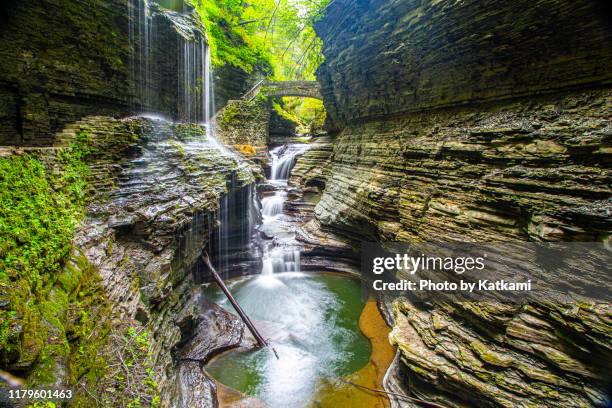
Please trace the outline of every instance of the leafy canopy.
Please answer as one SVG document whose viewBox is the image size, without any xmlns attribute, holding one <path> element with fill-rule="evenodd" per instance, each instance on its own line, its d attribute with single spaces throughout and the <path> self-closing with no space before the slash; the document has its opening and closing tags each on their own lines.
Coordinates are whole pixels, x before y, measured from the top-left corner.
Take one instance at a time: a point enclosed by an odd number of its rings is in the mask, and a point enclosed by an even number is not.
<svg viewBox="0 0 612 408">
<path fill-rule="evenodd" d="M 249 72 L 257 68 L 264 74 L 279 80 L 314 79 L 314 72 L 322 61 L 321 42 L 312 28 L 313 23 L 321 17 L 329 0 L 191 0 L 201 16 L 208 33 L 214 63 L 218 66 L 229 64 Z"/>
</svg>

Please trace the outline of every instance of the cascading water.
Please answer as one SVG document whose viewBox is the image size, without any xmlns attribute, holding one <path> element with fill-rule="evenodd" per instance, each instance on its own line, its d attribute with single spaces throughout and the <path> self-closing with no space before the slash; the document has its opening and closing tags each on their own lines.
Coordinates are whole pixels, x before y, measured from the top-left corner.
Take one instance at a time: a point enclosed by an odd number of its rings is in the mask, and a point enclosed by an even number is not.
<svg viewBox="0 0 612 408">
<path fill-rule="evenodd" d="M 164 8 L 152 0 L 127 0 L 127 5 L 129 24 L 130 68 L 132 88 L 132 105 L 135 110 L 158 114 L 162 112 L 178 121 L 190 123 L 206 122 L 206 118 L 210 116 L 210 100 L 205 92 L 209 69 L 207 63 L 208 45 L 204 34 L 198 27 L 192 11 L 180 12 Z M 176 53 L 168 52 L 172 47 L 176 47 Z"/>
<path fill-rule="evenodd" d="M 266 349 L 259 350 L 234 364 L 235 371 L 223 365 L 206 367 L 218 377 L 228 376 L 226 383 L 235 386 L 246 385 L 271 406 L 304 406 L 321 378 L 342 377 L 363 367 L 370 352 L 368 340 L 360 334 L 357 324 L 359 311 L 362 307 L 359 284 L 342 277 L 293 278 L 300 270 L 300 246 L 295 238 L 295 220 L 283 210 L 288 194 L 287 180 L 297 157 L 308 146 L 294 145 L 274 150 L 271 181 L 276 190 L 262 200 L 264 209 L 260 212 L 253 185 L 245 185 L 246 163 L 216 140 L 214 132 L 214 94 L 209 50 L 202 38 L 185 36 L 180 44 L 178 61 L 173 65 L 178 72 L 168 74 L 177 80 L 172 89 L 177 100 L 171 104 L 176 111 L 160 109 L 161 94 L 155 86 L 160 76 L 156 70 L 155 51 L 162 24 L 158 24 L 157 6 L 147 0 L 129 0 L 131 50 L 137 51 L 131 69 L 135 91 L 134 107 L 154 111 L 159 118 L 159 112 L 165 112 L 183 122 L 204 122 L 207 136 L 187 141 L 177 138 L 169 140 L 170 128 L 184 129 L 183 125 L 156 119 L 142 155 L 129 166 L 127 184 L 121 191 L 129 195 L 115 198 L 127 204 L 139 196 L 139 189 L 147 188 L 165 195 L 182 194 L 174 189 L 177 183 L 183 183 L 183 170 L 167 157 L 177 158 L 177 151 L 186 151 L 189 157 L 223 156 L 236 170 L 221 201 L 217 214 L 208 218 L 208 226 L 204 214 L 196 213 L 187 228 L 182 232 L 173 267 L 186 267 L 192 264 L 208 234 L 211 259 L 222 272 L 234 270 L 235 260 L 257 241 L 252 239 L 255 226 L 263 213 L 263 221 L 258 227 L 265 238 L 262 273 L 256 278 L 244 281 L 244 288 L 232 286 L 234 293 L 249 315 L 259 322 L 268 321 L 266 338 L 270 338 L 281 356 L 278 360 Z M 181 388 L 193 387 L 191 382 L 180 383 Z M 260 381 L 258 376 L 265 374 L 269 380 Z M 164 10 L 164 18 L 174 16 Z M 172 197 L 177 201 L 190 197 Z M 215 302 L 222 304 L 224 297 Z"/>
<path fill-rule="evenodd" d="M 198 138 L 180 143 L 184 149 L 201 151 L 203 155 L 208 156 L 211 145 L 237 169 L 220 201 L 218 211 L 212 217 L 209 223 L 211 259 L 220 272 L 227 272 L 230 268 L 229 258 L 236 253 L 245 253 L 244 249 L 250 245 L 258 210 L 254 188 L 241 179 L 240 174 L 250 174 L 247 163 L 237 154 L 218 142 L 215 136 L 214 116 L 215 112 L 214 84 L 210 50 L 203 32 L 198 28 L 191 11 L 181 12 L 165 9 L 152 0 L 127 0 L 131 57 L 130 62 L 134 97 L 132 103 L 135 110 L 140 110 L 142 116 L 162 121 L 163 114 L 175 117 L 176 121 L 204 125 L 207 137 Z M 160 150 L 167 141 L 156 136 L 157 147 L 151 148 Z M 174 55 L 165 48 L 177 47 Z"/>
<path fill-rule="evenodd" d="M 287 198 L 287 193 L 284 191 L 277 191 L 273 196 L 266 197 L 261 200 L 262 206 L 262 215 L 265 217 L 273 217 L 282 213 L 285 202 Z"/>
<path fill-rule="evenodd" d="M 281 146 L 274 149 L 270 152 L 272 157 L 271 174 L 271 180 L 285 181 L 288 180 L 291 170 L 295 164 L 296 158 L 308 149 L 308 144 L 289 144 L 287 145 Z"/>
<path fill-rule="evenodd" d="M 297 157 L 308 149 L 308 145 L 300 144 L 291 144 L 272 149 L 271 177 L 269 181 L 274 185 L 276 190 L 270 195 L 265 196 L 261 201 L 262 205 L 262 224 L 259 229 L 266 237 L 273 238 L 271 242 L 263 243 L 263 264 L 261 277 L 256 281 L 263 285 L 268 286 L 281 282 L 273 275 L 277 274 L 296 273 L 301 272 L 301 259 L 300 244 L 296 241 L 293 226 L 294 220 L 288 215 L 283 213 L 285 203 L 288 197 L 287 182 Z"/>
</svg>

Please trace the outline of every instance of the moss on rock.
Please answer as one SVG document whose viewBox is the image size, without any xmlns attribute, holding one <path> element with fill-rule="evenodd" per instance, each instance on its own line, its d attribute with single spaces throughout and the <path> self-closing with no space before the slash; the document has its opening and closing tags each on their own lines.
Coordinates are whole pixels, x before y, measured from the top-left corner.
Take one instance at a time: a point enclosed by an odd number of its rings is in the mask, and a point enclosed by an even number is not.
<svg viewBox="0 0 612 408">
<path fill-rule="evenodd" d="M 86 161 L 92 152 L 87 134 L 82 132 L 68 148 L 52 151 L 37 151 L 0 158 L 0 234 L 3 238 L 0 250 L 0 300 L 3 306 L 0 312 L 0 365 L 26 377 L 28 386 L 53 385 L 68 385 L 96 364 L 97 342 L 105 336 L 90 336 L 94 330 L 103 330 L 103 319 L 107 306 L 100 287 L 97 273 L 83 256 L 73 250 L 72 241 L 75 227 L 84 214 L 89 171 Z"/>
</svg>

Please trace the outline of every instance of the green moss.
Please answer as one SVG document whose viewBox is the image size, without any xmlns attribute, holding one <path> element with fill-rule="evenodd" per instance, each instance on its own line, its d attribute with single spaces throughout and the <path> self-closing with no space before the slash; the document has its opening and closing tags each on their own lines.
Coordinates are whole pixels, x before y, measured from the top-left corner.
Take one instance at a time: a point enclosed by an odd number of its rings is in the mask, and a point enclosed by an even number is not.
<svg viewBox="0 0 612 408">
<path fill-rule="evenodd" d="M 240 111 L 237 104 L 229 102 L 223 110 L 218 120 L 218 124 L 222 129 L 227 130 L 235 124 L 239 122 L 239 115 Z"/>
<path fill-rule="evenodd" d="M 282 97 L 282 103 L 274 102 L 273 107 L 276 113 L 283 118 L 297 125 L 299 134 L 308 134 L 315 133 L 322 130 L 326 117 L 326 112 L 322 101 L 311 98 L 287 97 Z"/>
<path fill-rule="evenodd" d="M 0 364 L 5 367 L 18 366 L 28 369 L 27 385 L 42 385 L 55 383 L 58 365 L 70 365 L 74 349 L 79 347 L 84 334 L 91 333 L 94 325 L 90 317 L 104 308 L 96 273 L 83 258 L 69 262 L 75 226 L 83 216 L 87 191 L 89 171 L 86 161 L 91 154 L 88 135 L 82 132 L 68 149 L 58 152 L 54 157 L 32 154 L 14 155 L 0 159 L 0 234 L 3 238 L 0 250 L 0 273 L 1 301 L 8 304 L 0 313 Z M 80 360 L 78 366 L 86 369 L 92 365 Z M 95 346 L 95 342 L 84 341 L 86 347 Z"/>
</svg>

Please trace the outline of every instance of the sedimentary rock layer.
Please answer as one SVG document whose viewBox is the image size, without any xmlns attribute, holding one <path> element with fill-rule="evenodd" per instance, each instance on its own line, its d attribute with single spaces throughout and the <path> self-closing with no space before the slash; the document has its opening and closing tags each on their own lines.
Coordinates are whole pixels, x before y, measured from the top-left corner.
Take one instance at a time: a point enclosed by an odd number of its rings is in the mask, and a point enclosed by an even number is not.
<svg viewBox="0 0 612 408">
<path fill-rule="evenodd" d="M 197 122 L 204 121 L 200 83 L 205 56 L 205 35 L 203 26 L 192 8 L 185 5 L 183 14 L 165 9 L 150 1 L 145 9 L 144 0 L 99 0 L 95 1 L 35 0 L 11 4 L 6 2 L 0 5 L 0 34 L 3 40 L 0 46 L 0 145 L 51 145 L 54 141 L 54 134 L 68 124 L 88 115 L 122 116 L 142 112 L 152 112 L 176 119 Z M 249 75 L 240 69 L 226 67 L 220 69 L 215 81 L 218 86 L 220 103 L 242 94 L 248 86 Z"/>
<path fill-rule="evenodd" d="M 578 241 L 609 241 L 612 222 L 610 218 L 612 74 L 609 63 L 612 49 L 609 9 L 604 2 L 513 1 L 459 2 L 381 0 L 335 1 L 316 28 L 323 40 L 326 59 L 318 74 L 334 135 L 327 161 L 310 177 L 308 155 L 296 167 L 295 181 L 325 187 L 314 211 L 323 230 L 338 233 L 355 242 L 424 240 L 429 242 Z M 577 304 L 566 308 L 552 303 L 518 307 L 490 304 L 413 304 L 405 299 L 395 302 L 395 327 L 390 339 L 400 348 L 400 365 L 388 387 L 452 406 L 585 406 L 602 404 L 606 397 L 612 338 L 609 305 Z"/>
<path fill-rule="evenodd" d="M 612 11 L 606 1 L 508 0 L 479 1 L 471 0 L 458 2 L 401 0 L 338 0 L 330 6 L 324 19 L 315 28 L 323 40 L 326 59 L 318 73 L 331 123 L 337 129 L 352 120 L 454 105 L 479 100 L 492 100 L 544 92 L 561 88 L 608 83 L 612 81 L 610 62 L 612 58 Z"/>
<path fill-rule="evenodd" d="M 119 319 L 137 319 L 152 332 L 152 348 L 162 393 L 176 392 L 177 381 L 182 398 L 188 398 L 180 387 L 181 380 L 172 375 L 186 375 L 170 354 L 177 345 L 188 343 L 191 336 L 208 336 L 208 327 L 225 322 L 215 323 L 206 306 L 197 307 L 198 291 L 193 291 L 195 280 L 204 272 L 199 257 L 216 230 L 215 217 L 221 197 L 229 192 L 229 188 L 239 189 L 254 181 L 250 169 L 246 164 L 220 152 L 213 144 L 205 144 L 204 128 L 198 125 L 176 124 L 140 119 L 117 120 L 105 119 L 82 126 L 81 130 L 96 140 L 100 155 L 92 165 L 96 198 L 88 209 L 88 217 L 77 233 L 75 243 L 99 272 L 115 317 Z M 131 146 L 132 156 L 110 155 L 110 148 L 121 136 L 119 130 L 127 124 L 139 135 L 138 142 Z M 216 349 L 235 345 L 235 340 L 218 339 L 220 346 L 208 345 L 207 355 Z M 207 389 L 211 387 L 202 373 L 198 381 Z M 205 356 L 196 357 L 186 352 L 186 358 L 193 360 L 205 360 Z M 163 404 L 172 402 L 163 398 Z M 240 338 L 240 333 L 231 335 Z"/>
<path fill-rule="evenodd" d="M 128 24 L 126 3 L 118 0 L 99 2 L 94 8 L 88 1 L 37 0 L 17 3 L 4 2 L 0 7 L 0 32 L 3 39 L 0 46 L 0 144 L 51 144 L 53 132 L 59 130 L 65 123 L 76 120 L 87 114 L 115 113 L 127 109 L 130 92 L 128 77 Z"/>
<path fill-rule="evenodd" d="M 88 176 L 89 202 L 84 220 L 77 226 L 73 243 L 73 253 L 66 266 L 69 276 L 80 276 L 90 269 L 102 293 L 95 293 L 99 303 L 90 313 L 99 322 L 97 331 L 90 340 L 79 339 L 79 333 L 71 333 L 68 342 L 88 341 L 95 355 L 82 357 L 93 359 L 103 356 L 105 362 L 93 378 L 72 372 L 81 368 L 66 365 L 66 355 L 53 355 L 51 360 L 55 367 L 52 378 L 26 378 L 32 386 L 58 386 L 74 388 L 78 402 L 90 406 L 96 396 L 114 406 L 130 399 L 129 392 L 136 392 L 146 398 L 152 393 L 161 395 L 161 406 L 172 406 L 177 401 L 203 406 L 214 406 L 215 387 L 200 367 L 214 352 L 238 345 L 242 340 L 242 323 L 223 310 L 201 300 L 197 284 L 205 277 L 199 254 L 216 238 L 216 221 L 222 197 L 230 193 L 239 198 L 254 180 L 249 164 L 223 152 L 214 144 L 207 143 L 203 125 L 180 124 L 141 118 L 116 119 L 98 116 L 84 118 L 62 133 L 66 144 L 78 138 L 88 151 Z M 146 359 L 135 361 L 128 387 L 110 373 L 119 363 L 117 353 L 129 352 L 131 343 L 146 340 Z M 19 367 L 25 373 L 32 371 L 41 360 L 35 353 L 39 349 L 24 347 L 22 355 L 10 362 L 9 368 Z M 46 164 L 50 173 L 55 174 L 55 157 L 62 154 L 63 148 L 39 148 L 28 150 Z M 62 326 L 70 327 L 75 316 L 59 314 L 55 316 Z M 247 224 L 248 214 L 235 211 L 232 215 L 236 223 Z M 120 387 L 125 395 L 108 394 L 108 387 Z M 79 300 L 86 303 L 93 294 L 81 293 Z M 152 390 L 150 380 L 156 383 Z M 127 374 L 121 370 L 122 379 Z"/>
<path fill-rule="evenodd" d="M 354 240 L 407 241 L 413 239 L 441 242 L 451 241 L 496 242 L 508 240 L 563 241 L 597 241 L 609 239 L 611 224 L 609 215 L 610 151 L 612 91 L 603 90 L 476 108 L 466 108 L 412 114 L 391 120 L 379 120 L 346 127 L 333 142 L 333 151 L 322 168 L 325 180 L 317 181 L 321 174 L 304 172 L 306 183 L 323 184 L 325 189 L 315 211 L 323 227 Z M 465 309 L 444 306 L 422 309 L 405 301 L 396 306 L 393 342 L 399 345 L 403 364 L 407 366 L 412 392 L 454 406 L 462 402 L 479 403 L 490 401 L 490 406 L 553 406 L 562 400 L 565 406 L 584 406 L 603 401 L 611 341 L 609 309 L 586 305 L 571 311 L 546 307 Z M 309 163 L 301 162 L 296 169 L 299 177 Z M 587 333 L 599 332 L 600 340 L 592 341 Z M 437 327 L 441 315 L 446 319 L 442 327 Z"/>
<path fill-rule="evenodd" d="M 432 241 L 459 240 L 490 242 L 504 239 L 563 240 L 597 241 L 606 238 L 610 232 L 609 205 L 611 125 L 609 115 L 612 104 L 612 91 L 604 90 L 490 106 L 418 113 L 391 120 L 380 120 L 349 126 L 334 139 L 325 191 L 315 212 L 322 222 L 344 230 L 352 236 L 388 240 L 398 240 L 418 237 Z"/>
</svg>

